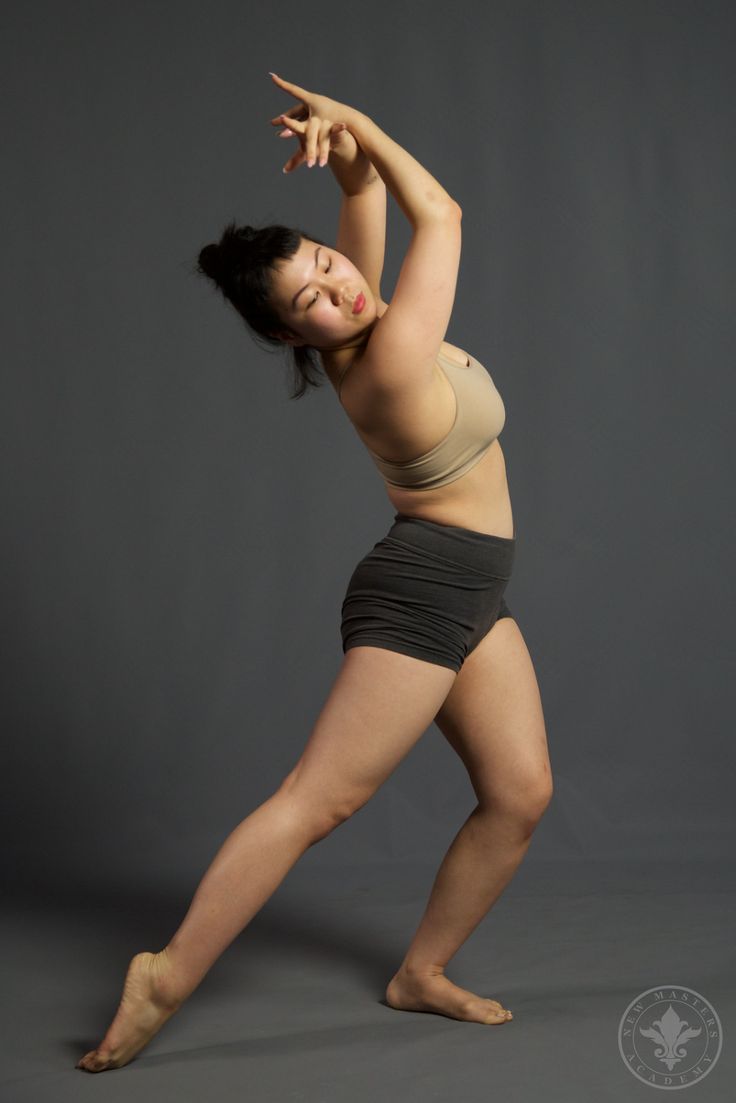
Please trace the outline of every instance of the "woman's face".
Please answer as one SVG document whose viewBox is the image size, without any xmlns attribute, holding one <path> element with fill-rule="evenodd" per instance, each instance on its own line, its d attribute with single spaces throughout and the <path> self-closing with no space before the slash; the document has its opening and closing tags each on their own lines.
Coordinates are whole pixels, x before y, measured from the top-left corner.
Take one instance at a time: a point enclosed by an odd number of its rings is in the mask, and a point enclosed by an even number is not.
<svg viewBox="0 0 736 1103">
<path fill-rule="evenodd" d="M 291 345 L 310 345 L 320 350 L 335 349 L 356 342 L 360 334 L 371 328 L 377 319 L 377 306 L 375 298 L 361 273 L 348 258 L 329 246 L 322 246 L 303 237 L 298 251 L 287 261 L 279 261 L 273 280 L 273 303 L 282 321 L 293 333 L 282 332 L 277 334 Z M 358 314 L 352 311 L 360 294 L 364 299 L 362 309 Z"/>
</svg>

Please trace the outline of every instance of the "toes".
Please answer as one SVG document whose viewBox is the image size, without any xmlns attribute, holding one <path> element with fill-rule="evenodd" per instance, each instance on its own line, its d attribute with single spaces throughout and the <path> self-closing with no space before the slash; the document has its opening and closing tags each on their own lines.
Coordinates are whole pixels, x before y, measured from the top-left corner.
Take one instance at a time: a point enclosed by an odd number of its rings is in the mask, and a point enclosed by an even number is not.
<svg viewBox="0 0 736 1103">
<path fill-rule="evenodd" d="M 508 1021 L 513 1017 L 511 1011 L 505 1008 L 497 1001 L 491 1000 L 487 1000 L 486 1002 L 498 1005 L 490 1008 L 489 1015 L 485 1020 L 486 1023 Z"/>
<path fill-rule="evenodd" d="M 102 1071 L 108 1067 L 109 1060 L 107 1057 L 101 1056 L 97 1050 L 92 1050 L 82 1057 L 75 1067 L 82 1069 L 86 1071 L 95 1072 Z"/>
</svg>

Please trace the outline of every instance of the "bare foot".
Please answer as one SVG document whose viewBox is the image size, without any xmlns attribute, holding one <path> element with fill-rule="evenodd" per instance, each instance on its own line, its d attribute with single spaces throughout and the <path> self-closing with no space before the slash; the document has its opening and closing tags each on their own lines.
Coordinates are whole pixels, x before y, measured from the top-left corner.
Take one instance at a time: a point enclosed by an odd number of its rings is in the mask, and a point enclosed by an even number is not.
<svg viewBox="0 0 736 1103">
<path fill-rule="evenodd" d="M 118 1010 L 100 1045 L 83 1056 L 74 1067 L 94 1072 L 120 1067 L 126 1064 L 144 1047 L 184 1001 L 174 998 L 167 986 L 167 968 L 165 950 L 157 954 L 146 952 L 137 953 L 130 961 Z"/>
<path fill-rule="evenodd" d="M 496 1000 L 479 996 L 454 984 L 443 974 L 408 975 L 400 968 L 386 988 L 386 1000 L 394 1009 L 433 1012 L 460 1020 L 491 1024 L 498 1024 L 509 1021 L 513 1018 L 511 1011 L 507 1010 Z"/>
</svg>

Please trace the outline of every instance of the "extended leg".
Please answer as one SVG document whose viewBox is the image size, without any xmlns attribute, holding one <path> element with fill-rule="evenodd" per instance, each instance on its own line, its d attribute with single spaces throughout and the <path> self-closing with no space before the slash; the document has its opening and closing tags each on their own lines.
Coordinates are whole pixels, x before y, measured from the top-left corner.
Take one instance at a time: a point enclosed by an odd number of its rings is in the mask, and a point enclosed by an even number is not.
<svg viewBox="0 0 736 1103">
<path fill-rule="evenodd" d="M 384 649 L 357 646 L 346 653 L 337 680 L 321 712 L 301 758 L 277 792 L 235 828 L 220 849 L 200 883 L 183 922 L 162 952 L 136 954 L 130 963 L 119 1008 L 100 1046 L 84 1055 L 76 1067 L 95 1072 L 125 1065 L 154 1035 L 197 986 L 213 963 L 268 899 L 304 851 L 363 805 L 385 780 L 428 727 L 456 677 L 455 671 Z"/>
</svg>

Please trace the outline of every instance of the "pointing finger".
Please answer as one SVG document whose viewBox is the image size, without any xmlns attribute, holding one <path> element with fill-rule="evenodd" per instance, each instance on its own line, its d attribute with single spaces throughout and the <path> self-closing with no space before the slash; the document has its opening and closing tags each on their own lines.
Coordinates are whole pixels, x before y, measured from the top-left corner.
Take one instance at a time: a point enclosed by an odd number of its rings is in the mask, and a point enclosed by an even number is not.
<svg viewBox="0 0 736 1103">
<path fill-rule="evenodd" d="M 305 89 L 284 79 L 273 73 L 269 73 L 273 80 L 292 94 L 301 97 L 308 94 Z"/>
</svg>

